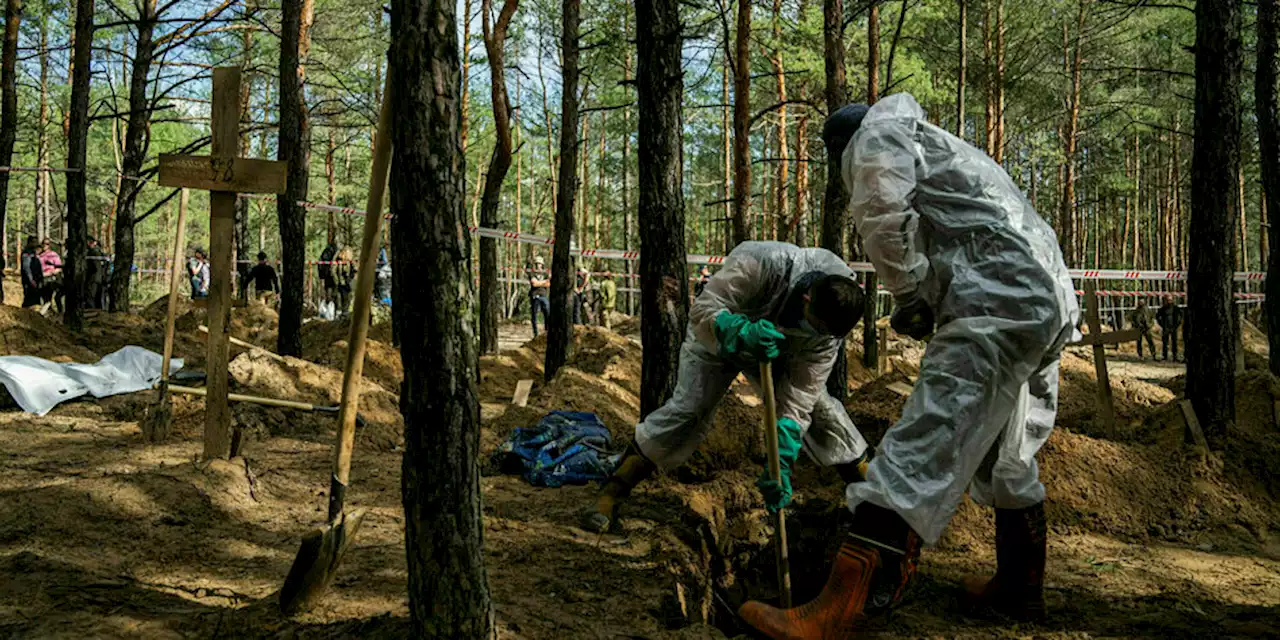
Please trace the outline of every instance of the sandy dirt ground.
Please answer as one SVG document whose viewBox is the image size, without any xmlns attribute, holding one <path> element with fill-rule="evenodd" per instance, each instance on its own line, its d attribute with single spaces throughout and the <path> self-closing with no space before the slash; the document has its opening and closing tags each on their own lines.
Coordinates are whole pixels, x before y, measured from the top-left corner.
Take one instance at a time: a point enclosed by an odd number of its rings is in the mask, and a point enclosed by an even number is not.
<svg viewBox="0 0 1280 640">
<path fill-rule="evenodd" d="M 175 400 L 175 438 L 163 445 L 144 444 L 138 426 L 151 394 L 65 403 L 43 418 L 0 410 L 0 638 L 144 637 L 149 638 L 399 638 L 408 634 L 397 402 L 399 363 L 385 326 L 374 326 L 365 411 L 370 422 L 358 439 L 348 503 L 371 511 L 322 606 L 297 618 L 282 618 L 275 610 L 276 594 L 303 534 L 323 521 L 334 425 L 326 419 L 286 411 L 237 408 L 234 416 L 249 437 L 242 458 L 199 463 L 203 403 L 185 398 Z M 1064 358 L 1063 417 L 1042 458 L 1051 529 L 1048 575 L 1049 621 L 1031 626 L 971 617 L 956 599 L 961 577 L 994 569 L 991 513 L 965 502 L 938 548 L 925 551 L 918 583 L 906 604 L 889 618 L 868 623 L 867 638 L 1280 637 L 1280 475 L 1275 472 L 1280 438 L 1271 409 L 1279 384 L 1255 369 L 1241 378 L 1240 424 L 1213 453 L 1186 447 L 1174 411 L 1181 365 L 1135 361 L 1122 352 L 1111 363 L 1123 433 L 1112 439 L 1093 432 L 1092 362 L 1070 352 Z M 500 638 L 751 638 L 730 613 L 741 598 L 775 596 L 769 526 L 753 483 L 762 462 L 755 394 L 739 383 L 725 401 L 708 442 L 690 464 L 641 487 L 627 507 L 623 534 L 598 536 L 577 528 L 578 515 L 592 503 L 595 487 L 535 488 L 512 476 L 483 475 L 486 561 Z M 531 341 L 527 323 L 503 326 L 503 355 L 485 357 L 481 366 L 482 451 L 490 452 L 513 427 L 530 424 L 552 407 L 596 411 L 619 439 L 626 439 L 638 416 L 639 347 L 635 340 L 595 329 L 579 331 L 569 366 L 549 384 L 541 381 L 542 339 Z M 309 324 L 304 335 L 306 359 L 278 363 L 235 349 L 235 390 L 335 403 L 347 327 L 341 322 Z M 154 313 L 130 317 L 94 316 L 85 334 L 71 335 L 55 322 L 0 306 L 0 347 L 4 354 L 28 353 L 71 360 L 93 357 L 130 343 L 156 348 Z M 801 463 L 791 533 L 797 601 L 814 596 L 825 576 L 826 558 L 848 520 L 835 474 Z M 873 441 L 896 419 L 904 399 L 887 385 L 909 380 L 920 346 L 894 340 L 894 372 L 881 378 L 855 367 L 848 408 Z M 257 345 L 275 344 L 270 310 L 237 310 L 232 331 Z M 507 406 L 516 380 L 536 380 L 527 408 Z M 179 339 L 179 354 L 200 365 L 202 341 L 194 332 Z"/>
</svg>

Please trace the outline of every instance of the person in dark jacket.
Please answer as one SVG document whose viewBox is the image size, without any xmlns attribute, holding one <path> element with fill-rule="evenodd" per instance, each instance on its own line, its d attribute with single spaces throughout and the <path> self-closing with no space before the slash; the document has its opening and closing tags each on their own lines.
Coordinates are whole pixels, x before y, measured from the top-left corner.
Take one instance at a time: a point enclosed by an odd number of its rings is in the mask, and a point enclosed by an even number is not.
<svg viewBox="0 0 1280 640">
<path fill-rule="evenodd" d="M 1150 311 L 1144 299 L 1138 299 L 1137 306 L 1131 315 L 1130 320 L 1131 326 L 1139 331 L 1139 335 L 1137 341 L 1137 353 L 1139 358 L 1143 359 L 1143 351 L 1142 347 L 1144 338 L 1151 353 L 1152 358 L 1155 358 L 1156 352 L 1153 339 L 1151 333 L 1151 316 Z"/>
<path fill-rule="evenodd" d="M 1162 332 L 1162 340 L 1163 360 L 1170 361 L 1170 348 L 1172 344 L 1172 356 L 1174 361 L 1178 360 L 1178 334 L 1182 321 L 1182 311 L 1174 302 L 1173 296 L 1165 295 L 1163 304 L 1156 314 L 1156 321 Z"/>
<path fill-rule="evenodd" d="M 277 294 L 281 291 L 279 281 L 276 271 L 267 261 L 267 254 L 261 251 L 257 254 L 258 262 L 249 272 L 249 278 L 254 284 L 256 298 L 263 301 L 268 294 Z"/>
<path fill-rule="evenodd" d="M 36 236 L 28 236 L 25 243 L 20 259 L 20 271 L 23 290 L 22 307 L 37 307 L 41 305 L 41 291 L 43 284 L 43 274 L 42 265 L 39 257 L 41 246 Z"/>
<path fill-rule="evenodd" d="M 89 237 L 87 243 L 86 278 L 86 284 L 88 300 L 87 309 L 105 309 L 106 292 L 107 286 L 108 258 L 95 238 Z"/>
</svg>

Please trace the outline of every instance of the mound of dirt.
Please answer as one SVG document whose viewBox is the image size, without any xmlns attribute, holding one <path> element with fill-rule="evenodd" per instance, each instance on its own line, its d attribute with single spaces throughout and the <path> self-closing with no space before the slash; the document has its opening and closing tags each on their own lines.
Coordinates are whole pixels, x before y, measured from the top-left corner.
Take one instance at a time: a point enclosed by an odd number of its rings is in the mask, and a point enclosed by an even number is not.
<svg viewBox="0 0 1280 640">
<path fill-rule="evenodd" d="M 1098 398 L 1097 374 L 1090 350 L 1080 347 L 1073 347 L 1064 351 L 1061 358 L 1058 415 L 1057 424 L 1069 426 L 1073 431 L 1101 437 L 1109 436 L 1096 425 Z M 1166 387 L 1137 379 L 1112 375 L 1111 380 L 1113 401 L 1117 420 L 1122 432 L 1136 430 L 1144 419 L 1156 408 L 1172 400 L 1176 394 Z"/>
<path fill-rule="evenodd" d="M 334 321 L 314 321 L 304 324 L 302 329 L 303 357 L 315 363 L 341 370 L 345 369 L 351 324 L 348 319 Z M 391 328 L 389 322 L 379 322 L 371 326 L 367 337 L 365 359 L 362 372 L 364 377 L 377 383 L 391 393 L 398 393 L 403 377 L 403 370 L 399 350 L 391 346 Z"/>
<path fill-rule="evenodd" d="M 100 356 L 91 349 L 87 348 L 59 323 L 44 317 L 32 310 L 0 304 L 0 355 L 26 355 L 39 357 L 58 362 L 70 362 L 89 363 L 96 362 Z"/>
<path fill-rule="evenodd" d="M 138 315 L 153 323 L 162 323 L 166 320 L 168 308 L 169 297 L 167 294 L 156 299 L 145 307 Z M 179 293 L 177 296 L 177 307 L 175 310 L 175 317 L 181 317 L 191 311 L 194 307 L 189 296 Z"/>
<path fill-rule="evenodd" d="M 228 369 L 234 381 L 233 392 L 269 398 L 298 401 L 325 407 L 337 406 L 341 398 L 342 371 L 294 358 L 286 358 L 283 363 L 260 353 L 247 352 L 230 361 Z M 308 412 L 241 402 L 232 404 L 233 420 L 250 433 L 285 434 L 318 434 L 326 438 L 336 427 L 336 413 Z M 366 424 L 357 428 L 356 437 L 360 443 L 383 450 L 393 450 L 403 446 L 403 419 L 399 410 L 399 398 L 372 381 L 366 380 L 362 384 L 359 411 Z"/>
<path fill-rule="evenodd" d="M 480 395 L 483 402 L 508 403 L 519 380 L 530 379 L 534 382 L 527 407 L 508 406 L 505 412 L 485 425 L 484 446 L 491 448 L 507 436 L 512 428 L 532 425 L 544 414 L 555 409 L 594 412 L 610 430 L 619 442 L 631 442 L 639 418 L 641 365 L 641 347 L 626 337 L 599 327 L 577 326 L 566 364 L 549 383 L 542 383 L 547 337 L 540 336 L 521 347 L 498 355 L 482 357 L 480 369 Z M 760 408 L 750 406 L 734 391 L 726 396 L 716 413 L 708 438 L 677 476 L 693 481 L 705 480 L 719 471 L 738 468 L 760 457 L 760 423 L 763 415 Z"/>
</svg>

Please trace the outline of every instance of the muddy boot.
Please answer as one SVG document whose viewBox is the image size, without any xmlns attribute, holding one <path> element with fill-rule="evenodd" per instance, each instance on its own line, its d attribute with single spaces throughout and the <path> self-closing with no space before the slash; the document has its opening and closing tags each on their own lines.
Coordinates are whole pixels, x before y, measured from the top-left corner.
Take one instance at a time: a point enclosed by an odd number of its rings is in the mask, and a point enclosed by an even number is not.
<svg viewBox="0 0 1280 640">
<path fill-rule="evenodd" d="M 791 640 L 828 639 L 845 639 L 854 632 L 856 624 L 869 615 L 870 598 L 887 593 L 886 604 L 895 604 L 914 574 L 915 560 L 919 547 L 919 538 L 896 513 L 867 503 L 858 506 L 853 529 L 839 551 L 825 587 L 817 599 L 803 606 L 790 609 L 779 609 L 757 601 L 748 602 L 739 611 L 740 618 L 770 638 Z"/>
<path fill-rule="evenodd" d="M 1046 560 L 1047 530 L 1043 503 L 1022 509 L 996 509 L 996 539 L 997 571 L 995 577 L 988 580 L 980 577 L 969 577 L 964 582 L 967 604 L 979 613 L 993 613 L 1018 620 L 1031 622 L 1043 620 L 1047 614 L 1042 586 Z"/>
<path fill-rule="evenodd" d="M 588 531 L 599 533 L 619 530 L 618 507 L 628 497 L 635 486 L 652 475 L 656 470 L 656 466 L 650 461 L 633 444 L 628 446 L 621 462 L 613 474 L 604 484 L 598 498 L 596 508 L 583 514 L 581 526 Z"/>
<path fill-rule="evenodd" d="M 838 473 L 840 478 L 846 485 L 865 481 L 868 466 L 872 456 L 872 449 L 868 448 L 858 459 L 850 462 L 833 465 L 834 470 Z"/>
</svg>

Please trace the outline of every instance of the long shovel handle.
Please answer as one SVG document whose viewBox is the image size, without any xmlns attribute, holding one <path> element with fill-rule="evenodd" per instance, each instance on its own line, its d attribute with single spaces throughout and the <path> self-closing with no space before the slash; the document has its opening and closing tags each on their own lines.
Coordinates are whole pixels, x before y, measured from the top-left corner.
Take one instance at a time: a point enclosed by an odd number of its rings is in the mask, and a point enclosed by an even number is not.
<svg viewBox="0 0 1280 640">
<path fill-rule="evenodd" d="M 355 431 L 372 298 L 384 193 L 386 188 L 391 158 L 390 122 L 391 84 L 388 79 L 384 91 L 374 143 L 370 186 L 363 229 L 363 236 L 351 322 L 339 415 L 339 421 L 329 504 L 329 515 L 331 522 L 341 513 L 348 481 Z"/>
<path fill-rule="evenodd" d="M 162 367 L 159 391 L 159 398 L 162 403 L 167 395 L 167 387 L 170 371 L 170 362 L 173 352 L 175 322 L 177 305 L 177 289 L 183 263 L 187 207 L 188 203 L 188 190 L 184 188 L 180 191 L 178 218 L 173 255 L 165 331 Z"/>
<path fill-rule="evenodd" d="M 765 437 L 768 453 L 768 468 L 771 479 L 776 483 L 781 482 L 781 470 L 779 448 L 779 436 L 777 428 L 777 409 L 771 362 L 765 362 L 760 365 L 760 378 L 766 412 Z M 775 545 L 779 588 L 783 607 L 789 609 L 792 605 L 788 550 L 784 509 L 779 509 L 776 513 L 775 527 L 777 539 Z"/>
</svg>

